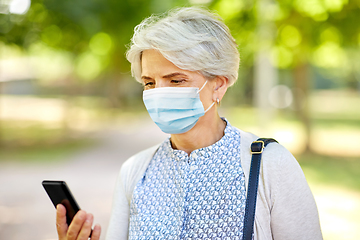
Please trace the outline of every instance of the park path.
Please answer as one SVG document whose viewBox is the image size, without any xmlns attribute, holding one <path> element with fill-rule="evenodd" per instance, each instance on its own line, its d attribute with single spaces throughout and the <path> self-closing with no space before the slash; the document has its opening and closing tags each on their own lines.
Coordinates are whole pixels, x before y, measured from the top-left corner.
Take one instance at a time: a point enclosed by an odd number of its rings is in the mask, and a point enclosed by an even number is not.
<svg viewBox="0 0 360 240">
<path fill-rule="evenodd" d="M 0 240 L 52 240 L 57 239 L 55 224 L 55 209 L 46 194 L 41 185 L 43 179 L 65 180 L 79 204 L 81 208 L 94 214 L 95 222 L 101 224 L 102 228 L 101 240 L 105 239 L 105 235 L 111 210 L 112 196 L 116 180 L 121 164 L 130 156 L 141 150 L 160 142 L 168 136 L 162 133 L 148 117 L 143 119 L 131 120 L 129 124 L 109 127 L 93 136 L 100 143 L 93 148 L 77 153 L 69 158 L 55 163 L 36 163 L 28 164 L 12 162 L 0 162 Z"/>
</svg>

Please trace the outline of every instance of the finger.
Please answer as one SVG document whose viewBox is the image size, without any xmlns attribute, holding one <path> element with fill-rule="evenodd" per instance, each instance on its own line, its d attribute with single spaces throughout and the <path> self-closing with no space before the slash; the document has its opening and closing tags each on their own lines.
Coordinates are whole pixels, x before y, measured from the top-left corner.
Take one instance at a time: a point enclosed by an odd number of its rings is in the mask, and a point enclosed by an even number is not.
<svg viewBox="0 0 360 240">
<path fill-rule="evenodd" d="M 91 227 L 93 223 L 93 215 L 91 214 L 87 214 L 86 219 L 84 223 L 78 236 L 77 240 L 88 240 L 89 237 L 91 232 Z"/>
<path fill-rule="evenodd" d="M 93 230 L 92 233 L 91 240 L 99 240 L 100 238 L 101 230 L 101 226 L 97 224 L 98 225 L 95 225 Z"/>
<path fill-rule="evenodd" d="M 73 240 L 77 239 L 78 236 L 85 221 L 86 221 L 86 217 L 87 215 L 85 211 L 81 210 L 77 212 L 72 221 L 68 229 L 67 236 L 67 240 Z"/>
<path fill-rule="evenodd" d="M 60 240 L 66 238 L 66 234 L 68 229 L 68 226 L 66 220 L 66 211 L 65 207 L 61 204 L 58 204 L 56 208 L 56 224 L 58 236 Z"/>
</svg>

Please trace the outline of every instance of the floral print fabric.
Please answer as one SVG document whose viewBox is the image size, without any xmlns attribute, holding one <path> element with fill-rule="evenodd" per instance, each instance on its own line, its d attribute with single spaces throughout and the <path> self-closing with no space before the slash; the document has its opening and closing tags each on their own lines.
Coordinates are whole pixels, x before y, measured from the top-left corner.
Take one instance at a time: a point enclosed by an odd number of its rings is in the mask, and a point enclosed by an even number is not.
<svg viewBox="0 0 360 240">
<path fill-rule="evenodd" d="M 183 151 L 173 149 L 169 138 L 162 143 L 150 163 L 143 177 L 137 184 L 134 190 L 130 208 L 130 216 L 129 239 L 242 239 L 242 234 L 246 200 L 245 187 L 245 179 L 240 160 L 240 132 L 227 122 L 224 136 L 213 145 L 193 151 L 190 155 Z"/>
</svg>

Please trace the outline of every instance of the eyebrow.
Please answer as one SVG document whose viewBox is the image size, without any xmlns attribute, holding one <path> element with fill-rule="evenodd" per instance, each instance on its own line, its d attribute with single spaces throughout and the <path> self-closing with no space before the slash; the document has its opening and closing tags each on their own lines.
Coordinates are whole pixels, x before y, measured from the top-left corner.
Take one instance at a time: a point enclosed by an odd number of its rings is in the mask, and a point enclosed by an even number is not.
<svg viewBox="0 0 360 240">
<path fill-rule="evenodd" d="M 178 72 L 173 72 L 175 73 L 171 73 L 163 76 L 162 78 L 170 78 L 178 76 L 183 76 L 188 77 L 186 74 Z M 148 76 L 141 76 L 142 79 L 148 80 L 152 80 L 152 78 Z"/>
<path fill-rule="evenodd" d="M 141 79 L 151 80 L 153 78 L 146 76 L 141 76 Z"/>
<path fill-rule="evenodd" d="M 173 73 L 171 73 L 163 76 L 163 78 L 170 78 L 181 75 L 182 76 L 188 77 L 187 76 L 187 75 L 183 73 L 177 72 Z"/>
</svg>

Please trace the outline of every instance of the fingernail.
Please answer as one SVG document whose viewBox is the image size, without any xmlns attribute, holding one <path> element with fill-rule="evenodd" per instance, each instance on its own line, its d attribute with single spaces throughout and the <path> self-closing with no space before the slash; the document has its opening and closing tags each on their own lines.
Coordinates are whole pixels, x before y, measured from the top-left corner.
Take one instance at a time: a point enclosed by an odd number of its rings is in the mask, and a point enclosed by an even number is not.
<svg viewBox="0 0 360 240">
<path fill-rule="evenodd" d="M 87 214 L 86 220 L 87 222 L 91 222 L 93 218 L 92 214 Z"/>
<path fill-rule="evenodd" d="M 85 218 L 86 218 L 86 212 L 82 210 L 81 209 L 78 213 L 78 218 L 81 220 Z"/>
</svg>

